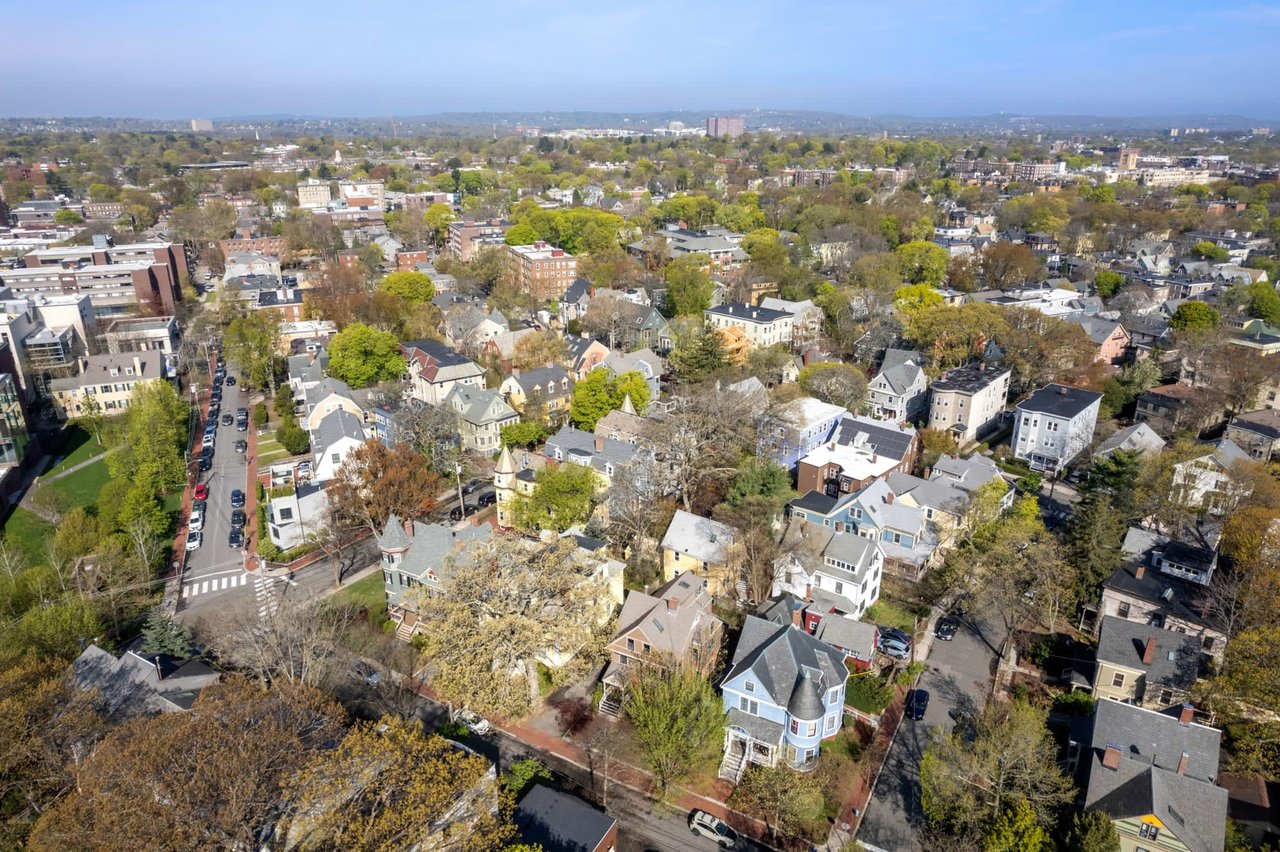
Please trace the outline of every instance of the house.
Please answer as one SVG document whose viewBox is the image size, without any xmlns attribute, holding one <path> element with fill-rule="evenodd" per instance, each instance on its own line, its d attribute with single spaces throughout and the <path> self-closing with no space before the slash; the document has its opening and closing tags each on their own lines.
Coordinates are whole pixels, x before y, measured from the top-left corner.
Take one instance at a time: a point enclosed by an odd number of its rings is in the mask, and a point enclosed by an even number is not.
<svg viewBox="0 0 1280 852">
<path fill-rule="evenodd" d="M 1224 772 L 1219 776 L 1219 782 L 1228 792 L 1228 817 L 1237 824 L 1254 848 L 1264 848 L 1264 844 L 1273 847 L 1280 841 L 1280 781 L 1269 780 L 1258 774 L 1240 774 Z"/>
<path fill-rule="evenodd" d="M 727 524 L 677 509 L 661 541 L 663 576 L 668 583 L 680 574 L 691 573 L 702 581 L 709 594 L 716 596 L 732 595 L 739 586 L 738 576 L 729 576 L 731 548 L 737 537 L 737 530 Z"/>
<path fill-rule="evenodd" d="M 1143 455 L 1159 453 L 1166 445 L 1164 441 L 1148 423 L 1140 422 L 1118 431 L 1108 439 L 1099 444 L 1094 453 L 1096 458 L 1104 458 L 1118 451 L 1136 452 Z"/>
<path fill-rule="evenodd" d="M 1232 471 L 1236 465 L 1250 460 L 1250 455 L 1226 437 L 1199 445 L 1200 451 L 1198 455 L 1174 465 L 1173 486 L 1181 491 L 1181 501 L 1187 506 L 1215 512 L 1220 511 L 1219 506 L 1232 492 Z"/>
<path fill-rule="evenodd" d="M 843 653 L 791 624 L 778 624 L 749 614 L 745 620 L 728 672 L 720 685 L 728 717 L 723 761 L 719 775 L 737 784 L 747 764 L 773 766 L 781 763 L 800 772 L 816 768 L 821 742 L 837 735 L 842 723 L 846 671 Z"/>
<path fill-rule="evenodd" d="M 655 306 L 639 304 L 626 298 L 624 294 L 617 291 L 598 291 L 594 297 L 590 310 L 591 317 L 598 316 L 603 326 L 601 335 L 611 351 L 622 352 L 646 348 L 661 353 L 669 353 L 673 345 L 673 334 L 666 319 Z"/>
<path fill-rule="evenodd" d="M 1203 652 L 1220 659 L 1225 648 L 1226 635 L 1216 616 L 1205 604 L 1206 587 L 1211 583 L 1215 558 L 1212 551 L 1172 540 L 1154 532 L 1134 527 L 1126 535 L 1122 547 L 1127 559 L 1103 584 L 1099 616 L 1126 619 L 1142 625 L 1151 625 L 1195 638 Z"/>
<path fill-rule="evenodd" d="M 861 536 L 835 532 L 825 529 L 806 531 L 800 522 L 791 522 L 781 541 L 782 554 L 775 562 L 776 572 L 771 596 L 790 594 L 809 602 L 822 615 L 828 614 L 856 619 L 878 600 L 884 563 L 884 552 L 877 542 Z"/>
<path fill-rule="evenodd" d="M 302 427 L 310 431 L 317 429 L 321 421 L 330 414 L 340 410 L 348 412 L 363 421 L 365 414 L 363 407 L 356 401 L 353 391 L 345 382 L 332 378 L 325 378 L 305 392 L 304 398 L 306 413 L 301 422 Z"/>
<path fill-rule="evenodd" d="M 456 384 L 445 399 L 445 405 L 459 416 L 459 433 L 463 448 L 479 453 L 490 454 L 498 450 L 501 444 L 501 428 L 519 422 L 519 414 L 506 403 L 498 390 L 491 390 Z"/>
<path fill-rule="evenodd" d="M 567 327 L 570 322 L 580 321 L 585 314 L 592 297 L 593 289 L 589 281 L 584 278 L 576 278 L 559 301 L 559 318 L 562 325 Z"/>
<path fill-rule="evenodd" d="M 878 542 L 885 555 L 885 567 L 887 571 L 917 582 L 940 557 L 938 531 L 926 514 L 926 509 L 899 501 L 885 479 L 876 479 L 858 492 L 832 497 L 813 490 L 788 504 L 789 516 L 809 525 L 831 528 L 837 533 L 850 532 Z"/>
<path fill-rule="evenodd" d="M 1058 473 L 1091 443 L 1103 394 L 1058 384 L 1051 384 L 1038 390 L 1017 405 L 1011 442 L 1015 457 L 1027 461 L 1032 469 Z"/>
<path fill-rule="evenodd" d="M 724 632 L 724 623 L 712 613 L 712 598 L 706 593 L 702 579 L 686 571 L 649 594 L 636 590 L 628 592 L 617 621 L 618 629 L 606 648 L 610 659 L 602 678 L 604 688 L 600 702 L 600 711 L 616 717 L 620 712 L 631 669 L 637 665 L 690 666 L 709 675 L 716 663 Z"/>
<path fill-rule="evenodd" d="M 643 239 L 625 246 L 628 252 L 645 260 L 651 268 L 657 268 L 667 261 L 694 254 L 704 255 L 709 259 L 703 269 L 711 274 L 736 270 L 746 265 L 750 258 L 746 251 L 739 246 L 743 235 L 730 232 L 723 228 L 709 228 L 701 230 L 682 229 L 673 225 Z"/>
<path fill-rule="evenodd" d="M 796 468 L 799 460 L 822 445 L 830 441 L 838 425 L 848 413 L 844 408 L 809 397 L 801 397 L 778 407 L 772 414 L 763 415 L 758 429 L 760 445 L 758 454 L 767 455 L 789 470 Z"/>
<path fill-rule="evenodd" d="M 1069 735 L 1067 767 L 1084 793 L 1082 804 L 1085 809 L 1100 810 L 1112 819 L 1121 840 L 1121 849 L 1155 852 L 1223 852 L 1228 800 L 1227 791 L 1217 785 L 1221 731 L 1196 723 L 1192 706 L 1186 704 L 1175 712 L 1159 712 L 1107 699 L 1098 701 L 1094 715 L 1076 720 Z"/>
<path fill-rule="evenodd" d="M 1183 703 L 1200 670 L 1202 657 L 1200 642 L 1194 637 L 1125 619 L 1104 616 L 1101 621 L 1091 693 L 1095 698 L 1121 701 L 1160 711 Z"/>
<path fill-rule="evenodd" d="M 637 414 L 628 393 L 624 398 L 621 408 L 613 410 L 598 420 L 593 431 L 594 436 L 621 441 L 634 445 L 644 443 L 648 444 L 656 431 L 654 421 Z"/>
<path fill-rule="evenodd" d="M 224 282 L 230 282 L 255 276 L 271 278 L 278 288 L 282 281 L 280 259 L 275 256 L 265 255 L 260 252 L 235 252 L 226 258 L 223 276 Z"/>
<path fill-rule="evenodd" d="M 473 347 L 483 347 L 511 328 L 505 316 L 499 310 L 486 310 L 474 303 L 453 304 L 445 313 L 445 335 L 448 342 L 452 345 L 468 351 Z"/>
<path fill-rule="evenodd" d="M 315 538 L 324 527 L 325 513 L 328 507 L 328 494 L 318 483 L 298 484 L 289 494 L 270 498 L 267 507 L 268 536 L 273 545 L 283 551 L 289 551 Z"/>
<path fill-rule="evenodd" d="M 768 347 L 780 343 L 790 345 L 792 338 L 793 315 L 787 311 L 775 310 L 738 303 L 729 303 L 706 309 L 703 314 L 708 327 L 715 329 L 739 328 L 753 347 Z"/>
<path fill-rule="evenodd" d="M 463 560 L 468 560 L 492 546 L 493 528 L 486 524 L 461 526 L 456 529 L 441 524 L 402 519 L 392 513 L 378 539 L 388 614 L 397 626 L 396 636 L 406 642 L 422 627 L 413 601 L 405 599 L 407 590 L 421 588 L 429 595 L 442 594 L 450 572 Z"/>
<path fill-rule="evenodd" d="M 288 382 L 295 400 L 305 400 L 307 391 L 319 384 L 324 379 L 329 360 L 326 349 L 320 347 L 313 351 L 289 356 L 287 362 Z"/>
<path fill-rule="evenodd" d="M 141 651 L 126 650 L 119 658 L 96 644 L 89 644 L 72 664 L 71 681 L 80 690 L 95 692 L 105 716 L 116 723 L 129 718 L 189 710 L 203 688 L 219 681 L 221 675 L 200 660 L 175 658 L 165 654 L 145 654 Z"/>
<path fill-rule="evenodd" d="M 312 478 L 317 482 L 325 482 L 334 478 L 338 469 L 349 453 L 366 442 L 367 438 L 362 418 L 343 408 L 338 408 L 319 419 L 317 426 L 310 430 L 310 443 L 315 462 Z"/>
<path fill-rule="evenodd" d="M 546 417 L 557 419 L 567 414 L 575 382 L 561 366 L 555 365 L 526 371 L 515 371 L 503 381 L 498 390 L 509 405 L 523 416 L 539 419 Z"/>
<path fill-rule="evenodd" d="M 576 797 L 535 783 L 515 809 L 512 818 L 526 847 L 544 852 L 615 852 L 618 848 L 618 829 L 617 820 Z"/>
<path fill-rule="evenodd" d="M 801 493 L 819 491 L 831 496 L 859 491 L 872 481 L 895 471 L 907 472 L 913 468 L 919 456 L 920 440 L 916 429 L 860 416 L 846 416 L 841 419 L 833 433 L 827 441 L 801 458 L 796 465 L 797 490 Z"/>
<path fill-rule="evenodd" d="M 885 352 L 879 373 L 868 382 L 867 407 L 873 417 L 900 424 L 919 421 L 924 415 L 928 406 L 928 379 L 923 368 L 925 359 L 922 353 L 891 348 Z"/>
<path fill-rule="evenodd" d="M 1101 363 L 1118 364 L 1124 360 L 1130 341 L 1130 335 L 1121 322 L 1094 316 L 1077 316 L 1068 320 L 1081 326 L 1089 339 L 1098 349 L 1096 360 Z"/>
<path fill-rule="evenodd" d="M 791 336 L 791 346 L 798 351 L 804 351 L 818 346 L 821 342 L 826 322 L 825 312 L 810 300 L 792 301 L 771 296 L 767 296 L 760 301 L 760 307 L 774 311 L 789 313 L 793 316 Z"/>
<path fill-rule="evenodd" d="M 978 439 L 998 424 L 1008 397 L 1011 379 L 1011 369 L 989 366 L 982 362 L 978 362 L 950 370 L 930 387 L 929 428 L 941 431 L 950 431 L 962 448 Z"/>
<path fill-rule="evenodd" d="M 1280 451 L 1280 411 L 1268 408 L 1233 415 L 1226 428 L 1226 437 L 1255 459 L 1265 461 L 1270 459 Z"/>
<path fill-rule="evenodd" d="M 99 413 L 108 417 L 122 413 L 128 408 L 137 385 L 141 382 L 166 378 L 165 355 L 157 350 L 114 354 L 87 355 L 80 361 L 80 375 L 49 380 L 49 393 L 57 417 L 61 420 L 77 417 L 85 413 L 89 398 L 95 402 Z"/>
<path fill-rule="evenodd" d="M 477 364 L 441 342 L 430 340 L 416 340 L 402 343 L 400 347 L 401 354 L 407 361 L 410 386 L 408 394 L 411 398 L 435 406 L 442 406 L 456 383 L 476 388 L 484 388 L 484 371 Z"/>
<path fill-rule="evenodd" d="M 1164 437 L 1184 429 L 1199 432 L 1218 422 L 1222 410 L 1210 402 L 1210 394 L 1206 388 L 1174 383 L 1148 389 L 1137 397 L 1134 422 L 1150 424 L 1155 431 Z"/>
<path fill-rule="evenodd" d="M 580 381 L 595 368 L 602 365 L 610 354 L 610 350 L 602 342 L 586 336 L 572 336 L 564 338 L 568 352 L 567 364 L 570 375 L 576 381 Z"/>
<path fill-rule="evenodd" d="M 665 368 L 665 361 L 651 349 L 644 348 L 627 353 L 611 351 L 601 365 L 610 371 L 611 375 L 617 376 L 632 371 L 640 373 L 645 379 L 649 387 L 651 401 L 658 399 L 661 394 L 660 380 Z"/>
<path fill-rule="evenodd" d="M 555 434 L 548 438 L 544 447 L 544 455 L 550 463 L 571 463 L 593 468 L 600 475 L 601 490 L 611 488 L 613 480 L 635 456 L 638 451 L 636 446 L 628 442 L 592 434 L 565 424 Z"/>
</svg>

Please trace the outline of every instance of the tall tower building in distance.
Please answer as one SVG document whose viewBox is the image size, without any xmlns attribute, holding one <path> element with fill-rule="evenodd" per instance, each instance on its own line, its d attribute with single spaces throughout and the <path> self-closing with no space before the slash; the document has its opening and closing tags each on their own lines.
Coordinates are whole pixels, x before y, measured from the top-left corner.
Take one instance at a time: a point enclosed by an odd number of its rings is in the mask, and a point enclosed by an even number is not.
<svg viewBox="0 0 1280 852">
<path fill-rule="evenodd" d="M 1136 169 L 1141 150 L 1137 148 L 1123 147 L 1119 149 L 1118 171 L 1131 171 Z"/>
<path fill-rule="evenodd" d="M 190 120 L 191 131 L 196 132 L 213 132 L 213 122 L 208 119 L 197 119 L 199 118 Z"/>
<path fill-rule="evenodd" d="M 745 133 L 744 119 L 740 117 L 730 117 L 719 116 L 707 118 L 706 123 L 706 135 L 714 138 L 723 137 L 737 138 Z"/>
</svg>

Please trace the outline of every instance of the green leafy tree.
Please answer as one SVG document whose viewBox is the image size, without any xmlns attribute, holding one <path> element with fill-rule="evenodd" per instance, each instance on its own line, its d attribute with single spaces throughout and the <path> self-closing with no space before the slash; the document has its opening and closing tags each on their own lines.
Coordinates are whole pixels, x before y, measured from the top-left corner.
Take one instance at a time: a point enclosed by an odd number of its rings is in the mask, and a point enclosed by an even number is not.
<svg viewBox="0 0 1280 852">
<path fill-rule="evenodd" d="M 899 311 L 908 314 L 920 310 L 944 305 L 945 300 L 942 294 L 932 286 L 925 284 L 914 284 L 898 288 L 894 294 L 894 302 Z"/>
<path fill-rule="evenodd" d="M 530 245 L 539 239 L 537 232 L 532 225 L 525 223 L 521 223 L 512 226 L 507 232 L 504 239 L 505 244 L 517 246 L 524 245 Z"/>
<path fill-rule="evenodd" d="M 1216 262 L 1225 262 L 1229 260 L 1230 256 L 1227 250 L 1208 240 L 1204 240 L 1196 243 L 1192 248 L 1192 253 L 1197 256 L 1205 260 Z"/>
<path fill-rule="evenodd" d="M 682 383 L 696 383 L 719 371 L 726 369 L 729 365 L 720 337 L 709 329 L 702 328 L 697 333 L 683 337 L 669 355 L 669 359 Z"/>
<path fill-rule="evenodd" d="M 1201 301 L 1186 301 L 1180 304 L 1169 321 L 1170 327 L 1177 330 L 1185 330 L 1195 332 L 1205 332 L 1213 330 L 1219 326 L 1221 318 L 1219 313 L 1216 309 Z"/>
<path fill-rule="evenodd" d="M 189 656 L 194 646 L 194 638 L 189 628 L 174 619 L 160 608 L 156 607 L 148 615 L 142 629 L 144 640 L 143 651 L 149 654 L 160 653 L 183 659 Z"/>
<path fill-rule="evenodd" d="M 668 669 L 655 666 L 635 666 L 627 691 L 625 712 L 632 725 L 636 741 L 653 775 L 657 791 L 661 794 L 672 784 L 703 768 L 713 764 L 722 746 L 725 716 L 722 702 L 709 681 L 699 672 L 691 668 L 679 667 Z"/>
<path fill-rule="evenodd" d="M 82 215 L 78 212 L 71 209 L 64 208 L 56 211 L 53 218 L 56 223 L 65 225 L 82 223 L 84 221 Z"/>
<path fill-rule="evenodd" d="M 135 514 L 140 510 L 143 502 L 179 488 L 186 480 L 186 470 L 183 454 L 187 439 L 188 406 L 171 383 L 157 379 L 140 382 L 135 386 L 130 406 L 119 429 L 114 430 L 107 462 L 112 478 L 127 482 L 138 496 L 132 500 Z"/>
<path fill-rule="evenodd" d="M 405 372 L 406 364 L 399 351 L 399 343 L 394 334 L 376 329 L 362 323 L 354 323 L 333 337 L 329 349 L 329 374 L 355 388 L 361 388 L 381 382 L 397 379 Z"/>
<path fill-rule="evenodd" d="M 547 468 L 536 473 L 535 486 L 531 494 L 515 494 L 511 501 L 511 513 L 515 526 L 530 532 L 546 529 L 561 531 L 587 520 L 592 510 L 597 489 L 601 483 L 600 477 L 593 468 L 575 464 L 563 464 L 553 468 Z"/>
<path fill-rule="evenodd" d="M 543 423 L 523 421 L 511 424 L 502 428 L 500 435 L 503 446 L 529 448 L 541 444 L 549 435 L 546 427 Z"/>
<path fill-rule="evenodd" d="M 447 237 L 449 225 L 455 218 L 452 208 L 448 204 L 438 203 L 432 205 L 423 213 L 422 220 L 429 230 L 433 244 L 438 247 L 443 247 Z"/>
<path fill-rule="evenodd" d="M 223 337 L 224 349 L 227 357 L 251 388 L 269 389 L 274 386 L 274 363 L 280 338 L 280 324 L 278 316 L 273 311 L 252 311 L 246 316 L 232 320 Z"/>
<path fill-rule="evenodd" d="M 707 256 L 702 254 L 693 254 L 676 258 L 663 269 L 663 278 L 667 285 L 667 306 L 675 316 L 700 316 L 711 304 L 714 286 L 710 276 L 704 269 L 709 260 Z"/>
<path fill-rule="evenodd" d="M 984 838 L 984 852 L 1050 852 L 1051 844 L 1048 833 L 1039 821 L 1035 812 L 1027 801 L 1019 800 L 1011 807 L 1003 811 L 989 827 Z"/>
<path fill-rule="evenodd" d="M 81 406 L 82 412 L 75 420 L 76 424 L 93 436 L 97 445 L 102 446 L 102 433 L 106 423 L 101 404 L 95 396 L 87 396 L 83 398 Z"/>
<path fill-rule="evenodd" d="M 418 304 L 431 301 L 435 294 L 435 288 L 429 276 L 422 272 L 400 270 L 389 273 L 381 282 L 381 291 L 400 297 L 410 304 Z"/>
<path fill-rule="evenodd" d="M 631 397 L 633 407 L 641 414 L 647 406 L 650 392 L 647 381 L 638 371 L 631 371 L 615 377 L 605 368 L 598 367 L 576 384 L 571 399 L 570 408 L 571 418 L 579 428 L 588 431 L 594 430 L 597 421 L 611 411 L 619 409 L 627 396 Z"/>
<path fill-rule="evenodd" d="M 739 468 L 725 499 L 730 506 L 736 509 L 741 508 L 750 503 L 758 505 L 762 502 L 771 506 L 776 510 L 792 496 L 791 479 L 785 468 L 771 460 L 758 458 L 753 456 Z"/>
<path fill-rule="evenodd" d="M 855 412 L 863 405 L 867 389 L 867 378 L 857 367 L 849 364 L 834 362 L 820 362 L 803 367 L 798 374 L 798 383 L 803 390 L 810 395 L 827 403 L 840 406 Z"/>
<path fill-rule="evenodd" d="M 1124 276 L 1112 270 L 1103 270 L 1096 273 L 1093 284 L 1098 295 L 1104 299 L 1109 299 L 1116 294 L 1124 283 Z"/>
<path fill-rule="evenodd" d="M 735 809 L 764 821 L 775 841 L 783 834 L 802 834 L 806 823 L 821 819 L 824 807 L 823 790 L 820 780 L 812 773 L 799 773 L 779 764 L 771 767 L 754 765 L 748 768 L 735 788 L 729 802 Z"/>
<path fill-rule="evenodd" d="M 1247 312 L 1251 317 L 1260 318 L 1272 326 L 1280 325 L 1280 294 L 1276 290 L 1273 284 L 1268 282 L 1257 282 L 1248 286 L 1248 295 Z"/>
<path fill-rule="evenodd" d="M 1071 825 L 1061 842 L 1062 852 L 1121 852 L 1120 839 L 1113 820 L 1106 814 L 1096 810 L 1088 810 L 1074 814 Z"/>
<path fill-rule="evenodd" d="M 909 284 L 926 284 L 937 288 L 942 282 L 946 273 L 949 257 L 945 249 L 931 242 L 924 240 L 914 240 L 897 247 L 894 251 L 900 261 L 903 274 Z"/>
</svg>

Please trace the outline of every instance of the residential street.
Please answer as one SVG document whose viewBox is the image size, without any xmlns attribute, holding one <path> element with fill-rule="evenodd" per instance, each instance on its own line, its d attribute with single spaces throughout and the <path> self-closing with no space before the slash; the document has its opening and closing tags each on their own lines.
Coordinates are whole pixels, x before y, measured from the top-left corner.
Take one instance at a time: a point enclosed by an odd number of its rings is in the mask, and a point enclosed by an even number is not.
<svg viewBox="0 0 1280 852">
<path fill-rule="evenodd" d="M 935 640 L 927 662 L 929 667 L 917 685 L 931 694 L 923 721 L 902 720 L 856 837 L 871 851 L 908 852 L 921 849 L 917 836 L 923 819 L 920 807 L 918 766 L 933 727 L 950 732 L 960 723 L 971 718 L 986 702 L 1000 647 L 1005 641 L 997 621 L 972 614 L 963 620 L 953 640 L 949 642 Z"/>
</svg>

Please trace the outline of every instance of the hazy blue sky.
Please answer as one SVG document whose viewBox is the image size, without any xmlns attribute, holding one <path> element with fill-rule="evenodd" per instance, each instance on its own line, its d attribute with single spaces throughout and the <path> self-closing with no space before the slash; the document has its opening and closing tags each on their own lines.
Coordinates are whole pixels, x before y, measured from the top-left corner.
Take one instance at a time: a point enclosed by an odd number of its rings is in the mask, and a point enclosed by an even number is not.
<svg viewBox="0 0 1280 852">
<path fill-rule="evenodd" d="M 1280 117 L 1280 85 L 1269 60 L 1280 29 L 1280 3 L 1193 0 L 1030 0 L 981 4 L 943 0 L 771 0 L 613 0 L 585 3 L 372 0 L 335 2 L 131 0 L 47 3 L 8 0 L 3 17 L 8 36 L 0 53 L 0 115 L 173 117 L 279 113 L 353 116 L 489 110 L 706 110 L 762 107 L 830 110 L 854 114 L 962 115 L 999 112 L 1140 115 L 1210 112 Z"/>
</svg>

